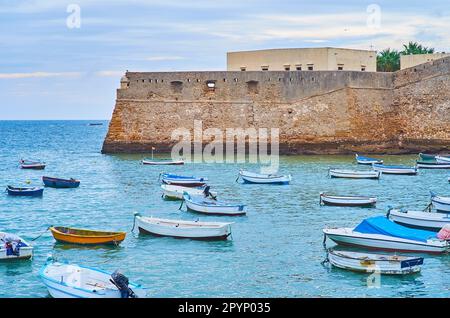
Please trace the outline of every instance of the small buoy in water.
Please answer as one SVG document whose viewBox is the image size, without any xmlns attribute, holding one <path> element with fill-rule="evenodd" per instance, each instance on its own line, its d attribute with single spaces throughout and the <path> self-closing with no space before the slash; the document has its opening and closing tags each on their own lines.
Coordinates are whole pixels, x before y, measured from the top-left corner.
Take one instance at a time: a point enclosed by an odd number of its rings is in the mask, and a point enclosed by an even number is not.
<svg viewBox="0 0 450 318">
<path fill-rule="evenodd" d="M 26 180 L 26 184 L 31 184 L 31 181 L 30 180 Z"/>
</svg>

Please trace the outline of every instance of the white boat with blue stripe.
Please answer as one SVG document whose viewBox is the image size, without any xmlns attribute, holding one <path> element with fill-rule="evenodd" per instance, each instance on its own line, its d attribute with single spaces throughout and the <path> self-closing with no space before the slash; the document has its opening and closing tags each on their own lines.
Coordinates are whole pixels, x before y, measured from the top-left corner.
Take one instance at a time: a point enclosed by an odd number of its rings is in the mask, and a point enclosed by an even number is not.
<svg viewBox="0 0 450 318">
<path fill-rule="evenodd" d="M 391 220 L 397 223 L 408 227 L 415 228 L 424 229 L 437 232 L 441 230 L 445 226 L 450 224 L 450 214 L 444 213 L 436 213 L 420 211 L 413 211 L 394 209 L 390 209 L 387 214 L 387 217 Z"/>
<path fill-rule="evenodd" d="M 381 174 L 382 173 L 378 171 L 366 170 L 355 170 L 335 169 L 329 169 L 329 173 L 330 177 L 335 178 L 340 178 L 361 179 L 379 179 Z"/>
<path fill-rule="evenodd" d="M 183 194 L 184 202 L 186 203 L 187 209 L 194 212 L 207 214 L 218 215 L 231 215 L 229 216 L 246 215 L 245 205 L 241 204 L 236 204 L 223 202 L 201 196 L 193 196 L 186 192 Z"/>
<path fill-rule="evenodd" d="M 14 234 L 2 232 L 0 232 L 0 260 L 26 259 L 32 258 L 33 252 L 33 247 L 26 241 L 20 237 Z"/>
<path fill-rule="evenodd" d="M 444 213 L 450 213 L 450 197 L 447 197 L 439 196 L 436 194 L 432 192 L 431 193 L 431 200 L 432 204 L 437 211 L 437 212 Z"/>
<path fill-rule="evenodd" d="M 50 295 L 54 298 L 138 298 L 147 296 L 144 288 L 137 284 L 128 283 L 128 279 L 118 272 L 110 273 L 97 269 L 78 265 L 56 262 L 48 262 L 42 268 L 39 273 L 41 279 L 48 289 Z"/>
<path fill-rule="evenodd" d="M 437 156 L 435 157 L 436 161 L 436 162 L 441 163 L 450 163 L 450 156 Z"/>
<path fill-rule="evenodd" d="M 243 183 L 262 184 L 269 184 L 286 185 L 290 183 L 292 179 L 292 175 L 264 174 L 257 173 L 246 171 L 240 169 L 238 177 L 236 181 L 238 181 L 240 177 L 245 182 Z"/>
<path fill-rule="evenodd" d="M 374 171 L 378 171 L 384 174 L 406 175 L 415 175 L 418 173 L 418 169 L 415 165 L 414 167 L 397 165 L 391 165 L 373 164 L 372 166 Z"/>
<path fill-rule="evenodd" d="M 377 164 L 383 164 L 383 160 L 361 156 L 357 154 L 355 154 L 355 157 L 358 164 L 368 165 Z"/>
</svg>

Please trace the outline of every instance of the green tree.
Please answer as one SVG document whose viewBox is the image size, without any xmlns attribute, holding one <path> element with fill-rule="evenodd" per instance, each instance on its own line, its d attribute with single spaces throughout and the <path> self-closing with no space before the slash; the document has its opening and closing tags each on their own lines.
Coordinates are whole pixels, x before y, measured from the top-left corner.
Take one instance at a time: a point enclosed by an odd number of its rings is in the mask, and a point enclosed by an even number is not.
<svg viewBox="0 0 450 318">
<path fill-rule="evenodd" d="M 407 45 L 403 44 L 403 50 L 399 53 L 403 55 L 423 54 L 430 54 L 435 52 L 435 49 L 433 48 L 429 48 L 422 45 L 417 42 L 414 42 L 410 41 Z"/>
<path fill-rule="evenodd" d="M 382 72 L 394 72 L 400 69 L 400 53 L 396 50 L 392 50 L 389 48 L 380 52 L 377 57 L 377 71 Z"/>
</svg>

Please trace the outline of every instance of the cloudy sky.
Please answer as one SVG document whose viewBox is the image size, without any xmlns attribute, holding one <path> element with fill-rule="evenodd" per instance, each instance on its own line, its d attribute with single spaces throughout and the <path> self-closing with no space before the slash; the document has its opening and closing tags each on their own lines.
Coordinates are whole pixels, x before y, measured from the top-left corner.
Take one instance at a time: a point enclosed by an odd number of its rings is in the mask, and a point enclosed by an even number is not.
<svg viewBox="0 0 450 318">
<path fill-rule="evenodd" d="M 265 0 L 107 0 L 15 0 L 0 0 L 0 119 L 109 119 L 114 106 L 115 90 L 124 71 L 222 70 L 226 69 L 226 51 L 272 48 L 332 46 L 367 49 L 401 48 L 401 44 L 413 40 L 435 48 L 439 51 L 450 51 L 450 1 L 435 0 L 421 1 L 391 1 L 337 0 L 333 1 Z M 80 8 L 80 20 L 76 19 Z"/>
</svg>

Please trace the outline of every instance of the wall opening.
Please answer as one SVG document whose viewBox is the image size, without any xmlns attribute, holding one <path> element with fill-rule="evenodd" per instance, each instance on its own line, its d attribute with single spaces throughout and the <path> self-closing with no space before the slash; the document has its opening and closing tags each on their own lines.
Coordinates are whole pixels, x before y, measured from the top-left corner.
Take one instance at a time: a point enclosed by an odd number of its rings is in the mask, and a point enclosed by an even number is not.
<svg viewBox="0 0 450 318">
<path fill-rule="evenodd" d="M 366 66 L 365 65 L 361 65 L 361 71 L 366 71 Z"/>
<path fill-rule="evenodd" d="M 284 66 L 284 70 L 286 71 L 290 71 L 291 68 L 289 64 L 285 64 Z"/>
<path fill-rule="evenodd" d="M 262 66 L 261 67 L 262 71 L 268 71 L 269 70 L 269 66 L 268 65 L 264 65 Z"/>
<path fill-rule="evenodd" d="M 174 93 L 180 93 L 182 92 L 183 84 L 181 81 L 173 81 L 169 84 L 171 84 L 171 88 Z"/>
<path fill-rule="evenodd" d="M 344 70 L 344 64 L 338 64 L 338 71 L 340 71 Z"/>
<path fill-rule="evenodd" d="M 313 71 L 314 69 L 314 64 L 309 64 L 308 63 L 307 68 L 309 71 Z"/>
<path fill-rule="evenodd" d="M 296 70 L 299 71 L 303 70 L 302 69 L 302 65 L 301 64 L 297 64 L 296 66 Z"/>
<path fill-rule="evenodd" d="M 240 70 L 242 71 L 246 71 L 246 67 L 241 67 Z"/>
<path fill-rule="evenodd" d="M 247 82 L 247 89 L 249 94 L 258 94 L 259 92 L 258 85 L 259 87 L 259 82 L 257 81 L 252 80 Z"/>
<path fill-rule="evenodd" d="M 208 90 L 211 91 L 215 91 L 216 87 L 216 81 L 214 80 L 208 80 L 207 82 L 206 80 L 206 85 Z"/>
</svg>

